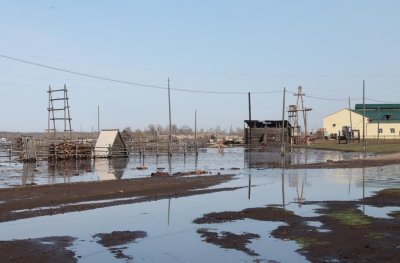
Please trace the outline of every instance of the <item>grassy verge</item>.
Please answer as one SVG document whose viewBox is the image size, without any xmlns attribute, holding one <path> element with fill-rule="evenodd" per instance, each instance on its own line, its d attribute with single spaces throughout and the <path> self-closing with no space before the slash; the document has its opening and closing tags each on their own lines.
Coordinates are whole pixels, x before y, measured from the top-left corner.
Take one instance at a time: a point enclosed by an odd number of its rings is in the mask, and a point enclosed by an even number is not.
<svg viewBox="0 0 400 263">
<path fill-rule="evenodd" d="M 301 148 L 310 148 L 315 149 L 332 150 L 342 151 L 357 152 L 363 152 L 363 142 L 359 143 L 339 144 L 335 142 L 323 142 L 321 143 L 311 143 L 310 146 L 298 145 L 294 147 Z M 395 153 L 400 152 L 400 141 L 387 141 L 378 143 L 376 140 L 367 141 L 366 142 L 366 152 L 385 153 Z"/>
</svg>

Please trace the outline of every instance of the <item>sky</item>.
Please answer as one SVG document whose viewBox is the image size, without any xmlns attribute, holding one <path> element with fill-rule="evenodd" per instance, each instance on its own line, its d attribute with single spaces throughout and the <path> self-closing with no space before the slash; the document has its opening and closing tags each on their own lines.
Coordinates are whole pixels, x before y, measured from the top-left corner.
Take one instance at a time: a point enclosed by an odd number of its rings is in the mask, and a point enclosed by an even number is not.
<svg viewBox="0 0 400 263">
<path fill-rule="evenodd" d="M 400 1 L 343 0 L 331 1 L 307 0 L 300 1 L 238 0 L 144 0 L 86 1 L 70 0 L 0 1 L 0 127 L 0 131 L 45 131 L 48 127 L 48 89 L 67 87 L 73 131 L 97 130 L 97 111 L 100 107 L 100 128 L 142 129 L 151 124 L 168 125 L 168 80 L 170 78 L 172 122 L 178 126 L 194 127 L 194 117 L 197 110 L 197 126 L 208 129 L 218 127 L 229 131 L 230 127 L 243 127 L 243 120 L 248 119 L 248 92 L 251 92 L 252 119 L 265 120 L 278 120 L 282 118 L 283 88 L 287 89 L 285 100 L 286 106 L 297 103 L 295 93 L 300 85 L 303 89 L 305 106 L 313 109 L 308 114 L 308 126 L 311 131 L 322 127 L 322 117 L 348 107 L 348 98 L 351 98 L 351 107 L 362 101 L 364 79 L 366 103 L 399 102 L 400 72 L 400 15 Z"/>
</svg>

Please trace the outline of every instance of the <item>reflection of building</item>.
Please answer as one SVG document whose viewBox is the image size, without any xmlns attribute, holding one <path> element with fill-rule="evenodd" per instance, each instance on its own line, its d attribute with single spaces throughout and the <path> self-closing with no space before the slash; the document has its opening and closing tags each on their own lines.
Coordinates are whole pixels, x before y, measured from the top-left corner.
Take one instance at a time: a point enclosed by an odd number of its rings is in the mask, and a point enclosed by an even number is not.
<svg viewBox="0 0 400 263">
<path fill-rule="evenodd" d="M 244 155 L 244 159 L 247 167 L 250 168 L 261 168 L 276 167 L 284 165 L 291 164 L 292 162 L 292 156 L 291 154 L 287 154 L 284 156 L 281 155 L 280 151 L 245 151 Z"/>
<path fill-rule="evenodd" d="M 21 185 L 25 185 L 34 183 L 34 174 L 36 167 L 36 163 L 34 162 L 25 162 L 24 164 L 23 162 L 23 167 L 22 180 Z"/>
<path fill-rule="evenodd" d="M 98 175 L 100 181 L 101 180 L 110 180 L 121 179 L 128 163 L 129 158 L 112 158 L 110 159 L 96 159 L 95 164 L 95 170 Z"/>
<path fill-rule="evenodd" d="M 379 134 L 381 138 L 400 139 L 400 104 L 365 104 L 365 130 L 366 128 L 365 137 L 368 138 L 377 138 Z M 363 128 L 363 104 L 356 104 L 354 110 L 344 109 L 327 116 L 323 118 L 323 127 L 330 135 L 339 134 L 339 131 L 342 131 L 342 127 L 346 126 L 350 127 L 354 130 L 360 130 L 360 135 L 362 138 Z"/>
<path fill-rule="evenodd" d="M 82 173 L 85 173 L 92 170 L 91 161 L 92 160 L 83 160 L 85 159 L 78 160 L 74 160 L 68 159 L 70 160 L 63 160 L 55 162 L 48 162 L 48 172 L 50 176 L 76 176 Z"/>
</svg>

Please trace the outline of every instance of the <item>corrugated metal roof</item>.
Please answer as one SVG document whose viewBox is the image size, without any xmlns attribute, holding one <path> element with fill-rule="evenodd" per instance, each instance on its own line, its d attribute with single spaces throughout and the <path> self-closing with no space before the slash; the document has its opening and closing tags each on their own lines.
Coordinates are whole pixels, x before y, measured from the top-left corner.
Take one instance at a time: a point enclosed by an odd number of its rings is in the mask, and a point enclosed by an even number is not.
<svg viewBox="0 0 400 263">
<path fill-rule="evenodd" d="M 400 104 L 365 104 L 365 114 L 366 118 L 368 118 L 370 122 L 374 123 L 378 122 L 385 123 L 396 123 L 400 122 Z M 352 110 L 352 111 L 361 115 L 363 115 L 363 104 L 356 104 L 355 106 L 355 110 Z"/>
<path fill-rule="evenodd" d="M 377 109 L 386 110 L 384 109 L 391 110 L 400 110 L 400 104 L 365 104 L 365 109 L 372 110 L 379 110 Z M 356 104 L 355 106 L 355 110 L 363 110 L 363 104 Z"/>
<path fill-rule="evenodd" d="M 102 130 L 97 140 L 95 147 L 95 157 L 108 157 L 109 155 L 109 147 L 112 147 L 118 135 L 119 131 L 120 130 Z"/>
<path fill-rule="evenodd" d="M 385 122 L 392 123 L 396 122 L 400 122 L 400 109 L 398 110 L 394 110 L 376 109 L 372 110 L 370 109 L 366 109 L 365 114 L 366 118 L 370 119 L 370 122 L 377 122 L 379 121 L 383 123 Z M 354 112 L 359 113 L 357 114 L 363 115 L 363 110 L 354 110 Z"/>
</svg>

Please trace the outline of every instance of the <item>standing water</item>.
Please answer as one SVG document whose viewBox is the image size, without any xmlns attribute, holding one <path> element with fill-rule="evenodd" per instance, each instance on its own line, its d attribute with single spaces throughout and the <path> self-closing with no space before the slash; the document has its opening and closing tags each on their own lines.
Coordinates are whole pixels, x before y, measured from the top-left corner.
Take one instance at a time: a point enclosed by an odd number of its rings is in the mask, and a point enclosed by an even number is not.
<svg viewBox="0 0 400 263">
<path fill-rule="evenodd" d="M 280 207 L 301 216 L 313 216 L 318 206 L 302 205 L 303 201 L 356 200 L 372 195 L 375 191 L 391 187 L 400 187 L 398 169 L 398 165 L 380 167 L 349 169 L 315 169 L 287 170 L 274 167 L 281 162 L 279 154 L 260 152 L 247 152 L 242 148 L 227 148 L 222 152 L 212 148 L 197 155 L 173 156 L 171 162 L 164 156 L 149 156 L 126 159 L 98 159 L 94 161 L 79 161 L 54 163 L 40 162 L 36 164 L 15 164 L 0 160 L 1 184 L 3 188 L 11 185 L 64 183 L 81 181 L 114 180 L 147 177 L 157 169 L 172 173 L 199 170 L 204 170 L 212 174 L 236 174 L 235 180 L 211 188 L 242 187 L 232 191 L 224 191 L 186 197 L 165 199 L 149 202 L 129 204 L 78 212 L 0 223 L 1 240 L 25 239 L 58 236 L 70 236 L 75 238 L 71 250 L 75 252 L 78 262 L 246 262 L 306 262 L 306 258 L 295 251 L 301 247 L 295 241 L 280 240 L 271 236 L 271 231 L 285 223 L 247 219 L 215 224 L 200 224 L 192 223 L 195 219 L 212 212 L 239 211 L 247 208 L 271 206 Z M 287 155 L 284 162 L 289 164 L 321 162 L 360 158 L 362 154 L 300 149 Z M 215 232 L 220 236 L 226 233 L 241 235 L 249 233 L 253 236 L 246 245 L 247 251 L 221 247 L 204 241 L 203 231 Z M 109 248 L 98 242 L 98 233 L 110 233 L 114 231 L 141 231 L 147 233 L 133 242 Z M 388 212 L 366 207 L 365 212 L 377 215 Z"/>
</svg>

